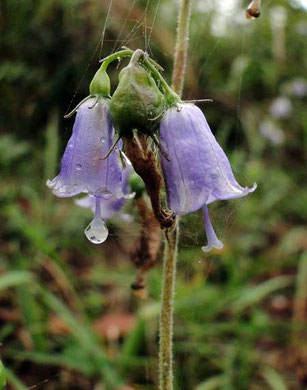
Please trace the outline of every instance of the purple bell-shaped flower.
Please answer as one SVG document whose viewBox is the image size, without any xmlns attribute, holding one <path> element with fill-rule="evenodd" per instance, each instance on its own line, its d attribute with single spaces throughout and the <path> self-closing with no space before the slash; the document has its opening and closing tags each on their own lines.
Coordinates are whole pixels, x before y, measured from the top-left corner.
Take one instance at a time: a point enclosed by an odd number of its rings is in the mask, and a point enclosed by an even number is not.
<svg viewBox="0 0 307 390">
<path fill-rule="evenodd" d="M 160 126 L 160 140 L 162 149 L 169 155 L 169 161 L 161 154 L 161 163 L 166 186 L 168 207 L 177 215 L 185 215 L 202 208 L 204 215 L 205 228 L 209 245 L 202 248 L 205 252 L 209 251 L 213 248 L 221 249 L 224 245 L 217 238 L 212 226 L 206 205 L 216 200 L 226 200 L 245 196 L 256 189 L 256 184 L 251 188 L 242 188 L 235 179 L 228 159 L 212 133 L 206 120 L 201 110 L 193 104 L 182 104 L 178 107 L 173 107 L 167 110 Z"/>
<path fill-rule="evenodd" d="M 127 183 L 126 173 L 132 169 L 124 168 L 118 150 L 113 150 L 110 154 L 107 159 L 102 159 L 106 154 L 114 142 L 114 129 L 112 125 L 109 113 L 109 108 L 107 100 L 102 97 L 94 97 L 88 99 L 78 107 L 77 113 L 72 135 L 66 147 L 62 160 L 60 173 L 52 180 L 47 180 L 47 185 L 57 197 L 71 197 L 83 193 L 88 193 L 93 197 L 95 205 L 95 210 L 94 219 L 85 230 L 85 234 L 90 241 L 97 244 L 105 241 L 108 235 L 108 230 L 101 213 L 102 207 L 102 203 L 106 200 L 114 202 L 133 197 L 133 194 L 126 193 L 127 188 L 126 181 Z"/>
<path fill-rule="evenodd" d="M 106 198 L 114 197 L 118 198 L 125 197 L 122 188 L 122 166 L 118 153 L 115 149 L 106 160 L 102 160 L 103 156 L 108 152 L 114 141 L 114 129 L 110 119 L 108 103 L 104 98 L 90 98 L 78 108 L 72 135 L 65 150 L 61 165 L 61 173 L 53 179 L 47 181 L 47 185 L 57 197 L 69 197 L 77 195 L 82 192 L 87 192 L 95 196 Z"/>
</svg>

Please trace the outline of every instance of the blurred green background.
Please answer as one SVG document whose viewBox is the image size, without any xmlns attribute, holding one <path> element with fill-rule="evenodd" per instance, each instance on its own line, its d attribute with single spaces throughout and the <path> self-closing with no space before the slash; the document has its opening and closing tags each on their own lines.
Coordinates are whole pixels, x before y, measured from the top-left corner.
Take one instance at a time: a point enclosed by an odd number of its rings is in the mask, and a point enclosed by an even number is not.
<svg viewBox="0 0 307 390">
<path fill-rule="evenodd" d="M 145 49 L 164 67 L 166 79 L 170 80 L 178 0 L 114 0 L 106 23 L 109 0 L 2 0 L 0 4 L 0 82 L 1 132 L 0 141 L 0 349 L 9 389 L 136 389 L 157 389 L 158 316 L 161 275 L 161 252 L 156 267 L 148 273 L 148 299 L 139 299 L 129 288 L 137 273 L 128 256 L 138 237 L 140 224 L 133 200 L 125 210 L 134 215 L 134 222 L 124 222 L 118 218 L 108 222 L 111 237 L 101 246 L 91 245 L 84 236 L 83 230 L 91 218 L 91 212 L 75 205 L 72 199 L 56 199 L 45 186 L 46 179 L 54 177 L 59 169 L 61 156 L 71 132 L 73 119 L 64 120 L 63 116 L 88 94 L 88 85 L 98 67 L 98 60 L 124 45 Z M 246 1 L 193 0 L 188 68 L 184 94 L 185 99 L 212 98 L 214 103 L 202 106 L 213 131 L 229 157 L 238 180 L 243 186 L 258 183 L 258 190 L 246 199 L 213 204 L 210 209 L 214 225 L 225 246 L 223 250 L 205 255 L 200 249 L 206 242 L 200 214 L 196 213 L 182 218 L 175 310 L 175 390 L 307 389 L 307 383 L 307 121 L 307 9 L 301 1 L 263 1 L 261 18 L 254 20 L 245 19 Z M 110 75 L 114 89 L 119 71 L 113 66 Z"/>
</svg>

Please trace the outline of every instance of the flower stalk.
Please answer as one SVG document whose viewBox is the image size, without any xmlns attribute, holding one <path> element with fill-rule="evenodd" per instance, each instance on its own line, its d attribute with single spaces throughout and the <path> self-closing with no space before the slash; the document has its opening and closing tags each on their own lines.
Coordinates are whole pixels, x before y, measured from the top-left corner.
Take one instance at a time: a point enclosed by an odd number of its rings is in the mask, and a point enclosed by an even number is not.
<svg viewBox="0 0 307 390">
<path fill-rule="evenodd" d="M 191 12 L 191 0 L 181 0 L 181 6 L 178 18 L 177 31 L 177 37 L 176 42 L 174 63 L 173 74 L 173 78 L 172 82 L 173 88 L 176 93 L 181 96 L 182 94 L 183 87 L 186 68 L 187 57 L 189 37 L 189 28 Z"/>
<path fill-rule="evenodd" d="M 110 55 L 99 61 L 103 63 L 103 69 L 106 70 L 107 70 L 108 65 L 112 62 L 116 60 L 120 60 L 123 58 L 128 57 L 132 57 L 134 53 L 134 51 L 128 48 L 124 47 L 123 50 L 113 53 Z M 155 61 L 151 58 L 149 58 L 149 62 L 157 69 L 160 71 L 163 71 L 163 68 Z"/>
<path fill-rule="evenodd" d="M 178 237 L 179 230 L 178 225 L 178 219 L 175 228 L 165 230 L 165 237 L 164 260 L 163 267 L 163 281 L 161 301 L 160 326 L 160 340 L 159 363 L 160 381 L 159 390 L 173 390 L 173 356 L 172 348 L 173 326 L 173 308 L 176 272 Z"/>
<path fill-rule="evenodd" d="M 163 268 L 162 290 L 161 301 L 160 324 L 159 334 L 160 336 L 159 361 L 159 390 L 173 390 L 173 344 L 172 340 L 173 336 L 173 311 L 176 271 L 177 255 L 179 228 L 179 219 L 177 218 L 174 228 L 165 230 L 165 242 Z M 178 18 L 176 43 L 175 50 L 173 74 L 173 89 L 180 98 L 182 94 L 185 72 L 188 47 L 189 31 L 189 27 L 191 12 L 191 0 L 181 0 L 181 5 Z"/>
</svg>

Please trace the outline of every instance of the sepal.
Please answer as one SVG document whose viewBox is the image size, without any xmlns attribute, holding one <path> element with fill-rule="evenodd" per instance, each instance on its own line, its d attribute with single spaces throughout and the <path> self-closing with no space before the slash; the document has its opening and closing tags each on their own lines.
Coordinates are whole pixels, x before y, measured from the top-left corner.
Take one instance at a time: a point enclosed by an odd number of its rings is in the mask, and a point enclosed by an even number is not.
<svg viewBox="0 0 307 390">
<path fill-rule="evenodd" d="M 105 68 L 104 62 L 96 73 L 91 82 L 89 87 L 90 93 L 91 96 L 95 96 L 99 95 L 105 97 L 109 97 L 110 95 L 110 80 Z"/>
<path fill-rule="evenodd" d="M 158 127 L 160 118 L 165 108 L 165 102 L 164 98 L 151 74 L 138 62 L 139 56 L 145 53 L 136 51 L 132 57 L 129 65 L 122 70 L 119 77 L 119 82 L 117 88 L 112 97 L 110 103 L 110 110 L 112 119 L 116 130 L 120 136 L 127 136 L 131 135 L 133 130 L 137 129 L 143 133 L 151 135 Z"/>
</svg>

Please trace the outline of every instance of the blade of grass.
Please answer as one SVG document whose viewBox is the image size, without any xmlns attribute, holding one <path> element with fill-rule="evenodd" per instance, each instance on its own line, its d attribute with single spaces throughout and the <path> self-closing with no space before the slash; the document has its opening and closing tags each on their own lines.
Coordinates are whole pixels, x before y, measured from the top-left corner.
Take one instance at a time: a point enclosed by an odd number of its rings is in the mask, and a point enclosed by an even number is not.
<svg viewBox="0 0 307 390">
<path fill-rule="evenodd" d="M 6 374 L 8 383 L 11 385 L 13 390 L 27 390 L 27 388 L 18 378 L 14 373 L 14 372 L 7 368 L 6 369 Z"/>
<path fill-rule="evenodd" d="M 267 382 L 273 390 L 286 390 L 288 389 L 283 379 L 278 372 L 274 369 L 270 367 L 268 367 L 264 369 L 263 376 Z"/>
<path fill-rule="evenodd" d="M 294 276 L 279 276 L 272 279 L 270 279 L 254 287 L 249 286 L 246 290 L 241 292 L 240 296 L 234 303 L 232 307 L 235 312 L 238 313 L 242 311 L 248 307 L 256 304 L 265 298 L 272 293 L 278 290 L 288 287 L 292 285 L 294 281 Z"/>
<path fill-rule="evenodd" d="M 52 278 L 56 273 L 56 282 L 60 284 L 60 288 L 65 290 L 69 295 L 70 300 L 75 305 L 79 312 L 84 313 L 84 308 L 81 301 L 78 296 L 73 285 L 73 279 L 69 267 L 61 259 L 56 250 L 55 245 L 48 237 L 48 232 L 47 227 L 36 221 L 29 221 L 22 211 L 13 206 L 7 209 L 7 217 L 14 222 L 16 228 L 29 240 L 32 247 L 38 255 L 33 258 L 30 263 L 34 261 L 40 266 L 46 266 L 48 261 L 45 257 L 50 258 L 50 263 L 51 267 L 49 267 L 48 271 L 53 270 Z M 44 256 L 40 256 L 42 253 Z"/>
<path fill-rule="evenodd" d="M 58 162 L 59 136 L 59 114 L 58 110 L 52 110 L 49 116 L 45 134 L 46 140 L 45 152 L 44 159 L 44 174 L 45 182 L 49 179 L 51 179 L 55 176 Z M 51 206 L 54 197 L 49 189 L 45 185 L 45 199 L 46 203 L 44 208 L 42 210 L 42 216 L 48 224 L 48 222 L 53 212 L 53 208 Z"/>
<path fill-rule="evenodd" d="M 126 375 L 130 368 L 129 362 L 129 358 L 135 357 L 144 341 L 145 326 L 145 322 L 141 317 L 137 322 L 134 328 L 130 334 L 126 337 L 122 347 L 120 356 L 121 363 L 121 367 L 120 371 L 122 375 Z"/>
<path fill-rule="evenodd" d="M 6 371 L 4 366 L 1 360 L 0 361 L 0 390 L 4 389 L 4 388 L 6 384 Z"/>
<path fill-rule="evenodd" d="M 43 316 L 43 311 L 41 305 L 38 303 L 37 298 L 34 293 L 35 285 L 25 285 L 23 284 L 17 287 L 17 294 L 19 299 L 20 305 L 20 309 L 24 324 L 30 335 L 35 350 L 42 351 L 46 349 L 47 343 L 47 338 L 44 331 L 45 327 Z M 29 262 L 28 260 L 21 257 L 17 258 L 17 263 L 20 269 L 24 269 L 28 266 Z"/>
<path fill-rule="evenodd" d="M 45 134 L 46 134 L 45 160 L 45 176 L 44 174 L 46 180 L 54 177 L 57 165 L 58 157 L 58 151 L 59 139 L 58 135 L 59 119 L 59 115 L 58 110 L 54 110 L 50 113 L 47 125 Z M 50 191 L 47 192 L 50 193 Z"/>
<path fill-rule="evenodd" d="M 0 290 L 2 290 L 19 285 L 25 283 L 30 283 L 32 280 L 32 276 L 30 272 L 24 271 L 11 271 L 3 275 L 0 276 Z"/>
<path fill-rule="evenodd" d="M 69 357 L 62 354 L 54 354 L 39 352 L 24 351 L 20 351 L 13 349 L 7 349 L 5 352 L 5 356 L 9 357 L 15 360 L 24 361 L 30 361 L 42 365 L 50 365 L 64 367 L 75 370 L 87 375 L 94 375 L 96 371 L 96 367 L 93 366 L 91 360 L 88 359 L 88 356 L 85 357 L 86 361 L 82 361 L 77 359 L 73 359 Z"/>
<path fill-rule="evenodd" d="M 307 291 L 307 251 L 301 257 L 298 269 L 297 275 L 296 286 L 296 290 L 294 310 L 293 320 L 294 326 L 298 324 L 305 325 L 307 315 L 306 311 Z"/>
<path fill-rule="evenodd" d="M 80 344 L 92 359 L 96 365 L 97 373 L 99 373 L 103 382 L 107 385 L 109 389 L 115 389 L 121 382 L 121 381 L 114 368 L 111 366 L 110 361 L 99 344 L 99 342 L 92 329 L 85 325 L 81 324 L 77 318 L 73 314 L 56 296 L 41 288 L 41 293 L 46 304 L 59 315 L 64 322 L 69 326 L 71 332 Z"/>
<path fill-rule="evenodd" d="M 195 390 L 212 390 L 221 389 L 224 383 L 224 376 L 220 375 L 221 376 L 216 376 L 209 379 L 204 382 L 203 382 L 196 387 Z"/>
</svg>

